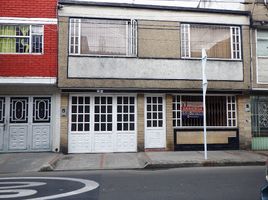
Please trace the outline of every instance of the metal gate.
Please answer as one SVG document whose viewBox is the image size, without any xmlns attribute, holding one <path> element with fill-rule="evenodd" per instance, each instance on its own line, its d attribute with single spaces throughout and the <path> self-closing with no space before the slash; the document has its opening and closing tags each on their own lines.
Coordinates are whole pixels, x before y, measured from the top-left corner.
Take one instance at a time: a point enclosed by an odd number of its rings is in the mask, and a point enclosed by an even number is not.
<svg viewBox="0 0 268 200">
<path fill-rule="evenodd" d="M 255 150 L 268 150 L 268 97 L 262 96 L 253 96 L 252 99 L 252 149 Z"/>
<path fill-rule="evenodd" d="M 35 151 L 47 151 L 51 150 L 51 97 L 31 96 L 12 96 L 10 97 L 0 97 L 0 151 L 5 152 Z"/>
</svg>

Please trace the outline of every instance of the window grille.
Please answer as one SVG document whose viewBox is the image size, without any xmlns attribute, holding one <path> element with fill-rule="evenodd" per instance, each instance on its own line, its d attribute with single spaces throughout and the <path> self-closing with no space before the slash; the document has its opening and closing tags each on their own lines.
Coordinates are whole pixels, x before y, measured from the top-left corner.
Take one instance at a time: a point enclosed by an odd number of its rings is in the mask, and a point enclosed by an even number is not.
<svg viewBox="0 0 268 200">
<path fill-rule="evenodd" d="M 227 114 L 228 112 L 227 118 L 228 122 L 228 126 L 232 127 L 236 126 L 237 121 L 236 118 L 236 100 L 235 96 L 230 96 L 226 97 L 227 99 Z"/>
<path fill-rule="evenodd" d="M 190 26 L 189 24 L 182 24 L 181 27 L 181 47 L 182 57 L 187 58 L 191 57 L 190 54 Z"/>
<path fill-rule="evenodd" d="M 125 56 L 136 56 L 136 20 L 115 20 L 93 19 L 76 19 L 74 18 L 70 20 L 70 48 L 69 50 L 70 54 L 96 55 L 102 55 Z"/>
<path fill-rule="evenodd" d="M 240 33 L 240 28 L 238 27 L 231 27 L 231 33 L 232 37 L 230 38 L 232 38 L 231 42 L 232 48 L 232 59 L 240 59 L 241 57 L 241 44 L 240 40 L 241 42 Z"/>
<path fill-rule="evenodd" d="M 43 51 L 43 26 L 37 25 L 2 25 L 4 24 L 0 25 L 0 53 L 42 53 Z"/>
<path fill-rule="evenodd" d="M 203 127 L 203 107 L 202 96 L 189 96 L 173 95 L 173 127 Z M 206 110 L 207 126 L 212 127 L 237 127 L 236 110 L 236 100 L 235 96 L 206 96 Z"/>
</svg>

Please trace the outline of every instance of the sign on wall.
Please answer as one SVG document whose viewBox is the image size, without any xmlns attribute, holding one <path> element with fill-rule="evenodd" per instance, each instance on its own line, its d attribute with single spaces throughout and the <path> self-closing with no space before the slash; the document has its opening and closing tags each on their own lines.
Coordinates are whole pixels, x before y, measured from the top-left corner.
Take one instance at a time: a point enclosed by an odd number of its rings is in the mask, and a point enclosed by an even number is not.
<svg viewBox="0 0 268 200">
<path fill-rule="evenodd" d="M 184 118 L 203 118 L 203 106 L 202 102 L 194 102 L 189 101 L 185 102 L 182 102 L 182 108 L 181 106 L 182 116 Z"/>
</svg>

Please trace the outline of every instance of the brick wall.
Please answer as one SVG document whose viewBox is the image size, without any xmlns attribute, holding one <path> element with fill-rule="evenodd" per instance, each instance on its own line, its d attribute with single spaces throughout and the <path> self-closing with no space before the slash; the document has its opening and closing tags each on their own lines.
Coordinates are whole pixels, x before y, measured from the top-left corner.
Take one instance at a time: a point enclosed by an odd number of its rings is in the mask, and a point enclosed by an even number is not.
<svg viewBox="0 0 268 200">
<path fill-rule="evenodd" d="M 45 25 L 44 32 L 44 53 L 40 55 L 36 54 L 29 54 L 25 55 L 21 54 L 0 54 L 0 76 L 17 76 L 21 77 L 26 76 L 30 76 L 53 77 L 57 77 L 57 25 Z"/>
<path fill-rule="evenodd" d="M 11 76 L 20 77 L 28 76 L 47 77 L 57 77 L 57 60 L 58 46 L 57 48 L 58 40 L 58 29 L 56 24 L 48 24 L 44 26 L 44 45 L 43 54 L 0 54 L 0 76 L 13 77 Z M 2 0 L 0 4 L 0 17 L 33 18 L 56 18 L 57 0 L 31 0 L 27 1 L 17 0 Z M 15 19 L 14 22 L 15 25 Z"/>
<path fill-rule="evenodd" d="M 57 0 L 1 0 L 0 7 L 1 12 L 0 13 L 0 17 L 17 17 L 36 18 L 56 18 L 57 14 Z"/>
</svg>

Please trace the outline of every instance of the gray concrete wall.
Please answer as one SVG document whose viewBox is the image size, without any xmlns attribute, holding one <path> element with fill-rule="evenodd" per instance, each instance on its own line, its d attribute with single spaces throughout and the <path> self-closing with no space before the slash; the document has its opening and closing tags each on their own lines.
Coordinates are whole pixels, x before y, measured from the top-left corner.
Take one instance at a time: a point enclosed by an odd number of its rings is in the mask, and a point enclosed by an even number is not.
<svg viewBox="0 0 268 200">
<path fill-rule="evenodd" d="M 73 78 L 105 78 L 148 79 L 154 79 L 197 80 L 202 80 L 202 73 L 201 60 L 156 59 L 119 58 L 91 57 L 69 57 L 68 73 L 68 77 Z M 225 61 L 211 61 L 213 60 L 207 62 L 206 68 L 208 81 L 209 80 L 243 81 L 243 62 Z"/>
</svg>

